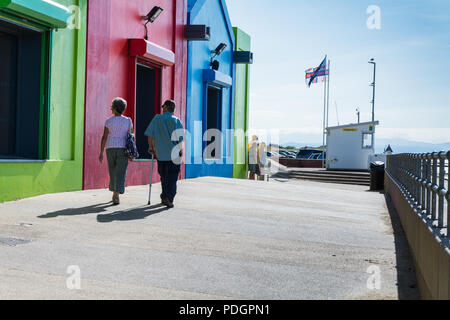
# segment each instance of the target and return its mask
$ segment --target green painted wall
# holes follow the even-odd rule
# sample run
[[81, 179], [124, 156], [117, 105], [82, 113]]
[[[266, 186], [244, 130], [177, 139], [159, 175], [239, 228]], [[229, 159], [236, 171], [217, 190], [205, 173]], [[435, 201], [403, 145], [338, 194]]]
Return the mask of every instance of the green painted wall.
[[[235, 117], [235, 121], [234, 125], [235, 129], [234, 148], [234, 155], [233, 178], [247, 179], [248, 163], [247, 133], [249, 122], [249, 95], [250, 65], [244, 64], [235, 64]], [[251, 51], [251, 41], [250, 36], [238, 28], [234, 27], [233, 29], [235, 36], [235, 51]]]
[[[82, 190], [83, 133], [84, 129], [84, 103], [85, 81], [86, 41], [86, 24], [87, 0], [59, 0], [55, 1], [74, 10], [74, 15], [70, 17], [70, 25], [77, 27], [50, 31], [52, 39], [51, 50], [49, 109], [48, 160], [44, 162], [0, 162], [0, 202], [18, 199], [48, 193]], [[79, 18], [80, 23], [73, 23], [75, 18]], [[2, 17], [7, 15], [0, 11]]]

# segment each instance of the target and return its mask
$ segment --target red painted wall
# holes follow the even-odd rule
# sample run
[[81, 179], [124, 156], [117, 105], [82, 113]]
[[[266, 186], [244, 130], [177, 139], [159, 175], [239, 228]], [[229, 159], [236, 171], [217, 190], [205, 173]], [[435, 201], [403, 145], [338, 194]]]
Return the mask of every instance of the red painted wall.
[[[145, 15], [155, 6], [161, 6], [164, 10], [153, 24], [148, 23], [149, 35], [149, 41], [175, 52], [175, 66], [162, 68], [162, 75], [160, 104], [167, 99], [174, 99], [177, 105], [175, 114], [185, 125], [186, 103], [186, 57], [187, 43], [183, 37], [183, 32], [186, 21], [186, 0], [88, 0], [87, 56], [84, 163], [83, 182], [83, 189], [107, 188], [109, 184], [109, 178], [106, 157], [103, 163], [99, 163], [98, 158], [100, 150], [100, 144], [105, 122], [111, 116], [110, 105], [113, 98], [121, 96], [129, 102], [125, 115], [134, 119], [134, 109], [131, 86], [136, 82], [130, 76], [130, 58], [128, 50], [128, 39], [135, 38], [144, 38], [145, 30], [141, 16]], [[150, 162], [129, 162], [126, 186], [148, 184], [150, 179]], [[153, 182], [159, 181], [156, 162], [153, 173]], [[181, 177], [185, 178], [185, 169], [182, 165]]]

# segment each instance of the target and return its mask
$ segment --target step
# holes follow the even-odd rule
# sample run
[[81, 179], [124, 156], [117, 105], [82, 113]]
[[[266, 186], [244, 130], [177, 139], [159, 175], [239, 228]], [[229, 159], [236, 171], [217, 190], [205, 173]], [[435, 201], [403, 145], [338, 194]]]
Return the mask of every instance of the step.
[[355, 181], [340, 179], [333, 180], [331, 179], [307, 178], [309, 177], [291, 177], [291, 179], [304, 180], [313, 181], [318, 182], [329, 183], [346, 184], [353, 185], [370, 186], [370, 182], [366, 181]]
[[351, 184], [366, 185], [370, 185], [370, 180], [366, 179], [350, 178], [323, 177], [317, 176], [310, 176], [294, 175], [290, 175], [291, 180], [292, 179], [299, 179], [315, 181], [321, 182], [342, 183]]
[[359, 176], [343, 175], [323, 174], [318, 174], [310, 172], [299, 172], [293, 171], [295, 172], [290, 172], [291, 175], [296, 176], [314, 177], [323, 178], [335, 178], [350, 179], [354, 179], [366, 181], [370, 181], [370, 176]]
[[338, 178], [322, 177], [304, 176], [292, 175], [290, 176], [291, 178], [306, 179], [325, 180], [328, 181], [344, 181], [357, 182], [370, 183], [370, 180], [355, 179], [347, 178]]
[[289, 172], [294, 173], [309, 174], [337, 176], [341, 176], [350, 177], [348, 176], [355, 177], [361, 177], [370, 178], [370, 173], [366, 172], [355, 172], [337, 171], [317, 170], [308, 170], [294, 169], [290, 169]]
[[338, 181], [343, 181], [341, 180], [347, 181], [362, 182], [366, 183], [370, 183], [370, 179], [359, 178], [341, 177], [327, 177], [321, 176], [301, 175], [296, 175], [294, 174], [289, 176], [293, 178], [297, 178], [302, 179], [300, 178], [309, 179], [325, 180]]

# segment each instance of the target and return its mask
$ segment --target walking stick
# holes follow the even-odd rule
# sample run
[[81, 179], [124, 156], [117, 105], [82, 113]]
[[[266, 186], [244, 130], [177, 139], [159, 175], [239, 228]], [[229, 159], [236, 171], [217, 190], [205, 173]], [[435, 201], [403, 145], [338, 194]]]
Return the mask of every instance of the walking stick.
[[152, 158], [151, 170], [150, 177], [149, 193], [148, 198], [148, 205], [152, 204], [151, 203], [151, 194], [152, 184], [153, 172], [154, 160], [154, 156], [152, 155], [151, 154]]

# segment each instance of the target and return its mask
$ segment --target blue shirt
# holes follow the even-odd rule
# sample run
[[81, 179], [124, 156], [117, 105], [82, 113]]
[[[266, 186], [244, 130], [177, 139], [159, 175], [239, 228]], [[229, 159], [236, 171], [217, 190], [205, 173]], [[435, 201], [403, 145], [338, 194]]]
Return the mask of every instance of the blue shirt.
[[[183, 135], [179, 134], [172, 134], [175, 130], [179, 129], [184, 130], [183, 126], [180, 120], [171, 113], [167, 112], [165, 113], [156, 115], [151, 122], [146, 130], [144, 134], [154, 139], [154, 145], [156, 156], [159, 161], [172, 161], [172, 152], [175, 146], [176, 147], [178, 143], [183, 141]], [[179, 149], [178, 146], [174, 153], [178, 156]], [[172, 142], [172, 135], [174, 140]]]

